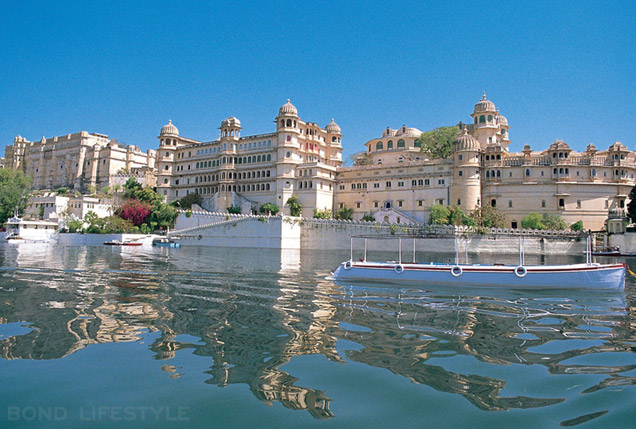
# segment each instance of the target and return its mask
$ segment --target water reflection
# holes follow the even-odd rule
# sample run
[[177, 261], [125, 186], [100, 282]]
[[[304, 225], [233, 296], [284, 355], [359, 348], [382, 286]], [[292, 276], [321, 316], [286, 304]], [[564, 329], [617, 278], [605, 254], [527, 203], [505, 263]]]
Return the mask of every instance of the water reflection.
[[[205, 382], [220, 387], [236, 384], [247, 385], [255, 397], [266, 403], [278, 402], [290, 410], [306, 410], [315, 418], [332, 418], [329, 393], [297, 383], [303, 374], [292, 374], [280, 369], [300, 355], [321, 355], [336, 363], [358, 362], [374, 368], [384, 368], [399, 376], [442, 392], [458, 394], [483, 411], [541, 407], [565, 401], [564, 392], [542, 395], [505, 394], [509, 380], [497, 368], [512, 367], [518, 379], [529, 366], [539, 365], [552, 374], [594, 374], [605, 378], [580, 392], [586, 394], [613, 387], [634, 385], [636, 378], [624, 373], [634, 370], [634, 311], [624, 294], [571, 293], [564, 297], [545, 290], [528, 296], [520, 292], [418, 289], [357, 285], [337, 285], [323, 279], [328, 269], [336, 266], [342, 255], [316, 252], [306, 254], [245, 249], [184, 248], [179, 250], [162, 248], [137, 251], [96, 247], [68, 248], [22, 248], [13, 246], [0, 249], [0, 323], [29, 322], [30, 332], [0, 337], [0, 355], [6, 359], [59, 359], [95, 343], [137, 341], [150, 331], [159, 334], [149, 346], [157, 360], [167, 361], [161, 369], [173, 377], [181, 376], [170, 362], [184, 348], [210, 359]], [[595, 364], [588, 358], [613, 352], [612, 364]], [[342, 339], [358, 346], [339, 352], [337, 346]]]

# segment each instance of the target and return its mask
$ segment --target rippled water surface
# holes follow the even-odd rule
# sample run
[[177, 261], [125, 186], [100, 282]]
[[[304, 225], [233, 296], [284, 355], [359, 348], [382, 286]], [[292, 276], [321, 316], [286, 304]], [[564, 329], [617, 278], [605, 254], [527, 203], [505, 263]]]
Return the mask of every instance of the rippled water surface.
[[[451, 427], [485, 427], [495, 425], [523, 427], [589, 426], [594, 427], [634, 427], [636, 420], [636, 352], [635, 283], [629, 278], [625, 293], [553, 291], [535, 292], [405, 287], [357, 284], [338, 284], [324, 279], [349, 252], [285, 252], [259, 249], [62, 247], [3, 244], [0, 253], [0, 426], [75, 426], [91, 424], [141, 426], [244, 426]], [[542, 262], [581, 262], [563, 257]], [[449, 255], [428, 255], [431, 260], [444, 260]], [[493, 262], [490, 255], [481, 262]]]

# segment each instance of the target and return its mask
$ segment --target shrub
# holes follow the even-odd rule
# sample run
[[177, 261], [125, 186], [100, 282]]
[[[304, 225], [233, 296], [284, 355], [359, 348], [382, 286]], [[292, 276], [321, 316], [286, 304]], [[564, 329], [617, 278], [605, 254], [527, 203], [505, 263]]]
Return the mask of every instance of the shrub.
[[260, 207], [259, 212], [262, 213], [269, 213], [272, 215], [276, 215], [280, 210], [279, 206], [273, 203], [265, 203]]
[[302, 206], [296, 196], [293, 195], [287, 200], [286, 205], [289, 207], [291, 216], [300, 216], [302, 212]]
[[342, 207], [340, 208], [339, 208], [334, 216], [335, 219], [344, 220], [352, 220], [353, 214], [353, 208], [350, 208]]
[[449, 209], [439, 204], [435, 204], [431, 206], [429, 220], [429, 224], [448, 224], [449, 222], [450, 213]]
[[374, 222], [375, 220], [374, 215], [371, 213], [364, 213], [361, 220], [364, 221], [370, 222]]
[[320, 210], [321, 209], [314, 208], [313, 213], [313, 218], [320, 219], [330, 219], [332, 218], [332, 214], [331, 210], [324, 208], [326, 209]]
[[126, 202], [123, 206], [118, 212], [118, 216], [125, 220], [129, 220], [136, 226], [140, 226], [145, 223], [148, 219], [152, 212], [152, 207], [148, 203], [132, 199]]
[[584, 231], [584, 226], [582, 221], [580, 220], [570, 225], [570, 229], [573, 231], [578, 232]]
[[228, 213], [233, 214], [240, 214], [241, 212], [241, 207], [239, 206], [231, 206], [227, 208]]

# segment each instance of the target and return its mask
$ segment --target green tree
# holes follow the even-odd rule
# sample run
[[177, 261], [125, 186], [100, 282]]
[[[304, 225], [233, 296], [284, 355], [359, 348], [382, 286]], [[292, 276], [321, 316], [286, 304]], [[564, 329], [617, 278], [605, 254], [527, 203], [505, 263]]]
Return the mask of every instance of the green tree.
[[186, 210], [191, 208], [193, 204], [199, 205], [203, 202], [203, 198], [200, 194], [196, 193], [192, 193], [187, 195], [179, 200], [179, 205], [182, 209]]
[[362, 151], [353, 154], [348, 157], [348, 159], [352, 164], [357, 166], [370, 165], [373, 163], [373, 158], [372, 154], [366, 151]]
[[18, 170], [8, 169], [0, 169], [0, 225], [5, 223], [9, 218], [13, 216], [17, 206], [18, 212], [20, 215], [25, 211], [28, 194], [31, 184], [31, 179]]
[[347, 208], [343, 206], [343, 207], [339, 208], [335, 214], [334, 217], [335, 219], [344, 220], [352, 220], [353, 216], [353, 208]]
[[582, 221], [580, 220], [570, 225], [570, 229], [573, 231], [577, 232], [581, 232], [584, 231], [584, 225]]
[[632, 223], [636, 223], [636, 186], [634, 186], [631, 190], [628, 196], [629, 200], [630, 200], [628, 204], [627, 205], [627, 216], [630, 220]]
[[328, 209], [321, 210], [316, 208], [314, 208], [313, 213], [313, 217], [317, 219], [331, 219], [332, 217], [332, 211]]
[[457, 207], [458, 206], [454, 206], [449, 209], [448, 223], [452, 225], [461, 225], [465, 224], [468, 218], [461, 208]]
[[440, 224], [447, 225], [449, 222], [450, 212], [448, 208], [440, 204], [433, 204], [430, 209], [429, 224]]
[[545, 225], [546, 229], [553, 230], [566, 230], [567, 226], [564, 220], [560, 216], [556, 215], [552, 215], [545, 213], [542, 219], [542, 223]]
[[265, 203], [260, 207], [259, 212], [262, 213], [269, 213], [272, 215], [276, 215], [280, 210], [279, 206], [273, 203]]
[[494, 207], [487, 205], [488, 206], [479, 207], [472, 211], [469, 216], [474, 226], [482, 228], [502, 228], [505, 224], [505, 216]]
[[449, 157], [451, 152], [453, 142], [459, 134], [460, 129], [456, 126], [452, 126], [450, 127], [440, 127], [433, 130], [422, 133], [417, 142], [420, 146], [420, 150], [435, 159], [441, 159]]
[[176, 219], [178, 215], [178, 211], [173, 207], [163, 203], [157, 206], [153, 206], [151, 214], [148, 222], [150, 225], [154, 225], [153, 229], [157, 227], [164, 229], [170, 228], [173, 226]]
[[302, 212], [302, 206], [300, 202], [296, 196], [292, 195], [287, 201], [285, 205], [289, 207], [291, 216], [300, 216]]
[[546, 228], [542, 221], [543, 218], [541, 214], [534, 212], [527, 214], [521, 221], [521, 227], [525, 229], [529, 229], [542, 230]]
[[375, 220], [375, 218], [373, 214], [371, 213], [364, 213], [361, 220], [364, 221], [370, 222], [374, 222]]
[[72, 219], [68, 221], [67, 222], [67, 226], [68, 232], [72, 233], [81, 232], [81, 231], [83, 227], [83, 221], [78, 219]]
[[239, 206], [231, 206], [227, 208], [228, 213], [233, 214], [240, 214], [241, 212], [241, 207]]

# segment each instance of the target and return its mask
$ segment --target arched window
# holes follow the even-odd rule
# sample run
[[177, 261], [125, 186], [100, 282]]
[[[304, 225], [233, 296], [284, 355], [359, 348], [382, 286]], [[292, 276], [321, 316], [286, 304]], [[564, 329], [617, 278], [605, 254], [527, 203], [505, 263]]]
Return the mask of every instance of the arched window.
[[405, 141], [403, 139], [399, 139], [401, 140], [398, 140], [397, 144], [397, 148], [405, 148]]
[[492, 122], [493, 121], [493, 117], [492, 115], [488, 115], [488, 122]]
[[563, 198], [560, 198], [559, 201], [559, 208], [563, 208], [565, 207], [565, 203]]
[[387, 143], [387, 150], [392, 149], [393, 147], [393, 141], [391, 140], [390, 139]]
[[260, 164], [261, 160], [261, 156], [259, 154], [257, 157], [257, 162], [259, 162]]
[[527, 168], [525, 173], [526, 177], [529, 177], [530, 175], [530, 170], [528, 169]]
[[376, 144], [376, 150], [383, 150], [383, 142], [381, 141]]
[[478, 123], [478, 119], [476, 116], [474, 119], [474, 124], [477, 124]]
[[281, 123], [280, 124], [282, 128], [284, 125], [284, 121], [285, 120], [281, 119]]
[[292, 122], [291, 119], [288, 119], [287, 122], [287, 127], [291, 127], [292, 126]]
[[271, 161], [271, 154], [268, 154], [267, 157], [267, 161]]
[[485, 115], [481, 115], [479, 118], [479, 123], [485, 123]]
[[499, 170], [497, 170], [497, 177], [501, 177], [501, 171]]

